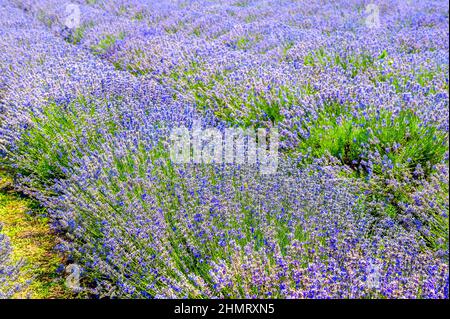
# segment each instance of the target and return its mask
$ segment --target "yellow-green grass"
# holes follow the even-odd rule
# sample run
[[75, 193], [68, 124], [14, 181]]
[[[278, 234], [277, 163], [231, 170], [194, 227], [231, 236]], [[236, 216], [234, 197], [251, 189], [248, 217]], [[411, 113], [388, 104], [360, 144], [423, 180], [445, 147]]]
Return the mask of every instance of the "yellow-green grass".
[[64, 262], [63, 257], [58, 254], [54, 249], [56, 243], [56, 239], [49, 226], [48, 219], [37, 214], [29, 214], [32, 210], [32, 199], [24, 198], [8, 189], [12, 181], [0, 171], [0, 224], [3, 225], [2, 232], [9, 237], [13, 249], [11, 257], [12, 261], [24, 260], [25, 264], [18, 280], [23, 283], [30, 282], [25, 288], [14, 296], [14, 298], [27, 298], [40, 299], [63, 298], [71, 298], [75, 297], [71, 291], [65, 286], [64, 273], [58, 274], [57, 269]]

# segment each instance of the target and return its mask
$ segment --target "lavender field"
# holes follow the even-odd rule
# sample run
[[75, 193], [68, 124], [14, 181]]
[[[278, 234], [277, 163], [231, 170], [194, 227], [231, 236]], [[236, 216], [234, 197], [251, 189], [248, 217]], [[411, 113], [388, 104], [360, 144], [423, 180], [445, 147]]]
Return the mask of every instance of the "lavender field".
[[449, 299], [449, 2], [442, 0], [341, 0], [335, 1], [265, 0], [175, 0], [169, 1], [103, 0], [0, 0], [0, 172], [10, 180], [7, 191], [1, 190], [0, 202], [7, 206], [0, 215], [0, 298], [13, 298], [34, 281], [17, 279], [31, 261], [14, 257], [14, 233], [8, 226], [8, 199], [21, 197], [32, 204], [28, 218], [44, 218], [54, 239], [52, 249], [61, 257], [53, 276], [63, 280], [75, 298], [418, 298]]

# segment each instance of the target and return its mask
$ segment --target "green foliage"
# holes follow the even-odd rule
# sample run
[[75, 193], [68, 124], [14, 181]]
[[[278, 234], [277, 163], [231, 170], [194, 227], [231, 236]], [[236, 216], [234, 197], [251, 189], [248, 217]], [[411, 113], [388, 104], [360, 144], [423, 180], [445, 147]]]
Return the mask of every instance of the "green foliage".
[[[16, 152], [19, 162], [17, 163], [19, 171], [25, 174], [33, 174], [44, 183], [58, 177], [66, 177], [62, 170], [70, 167], [69, 158], [72, 153], [82, 155], [82, 148], [94, 148], [102, 138], [102, 134], [96, 129], [100, 128], [100, 121], [95, 121], [96, 117], [96, 104], [88, 101], [85, 97], [80, 97], [67, 105], [59, 105], [54, 102], [50, 102], [44, 107], [40, 115], [30, 114], [33, 123], [30, 129], [25, 132]], [[116, 124], [112, 121], [104, 120], [107, 128], [112, 132], [115, 130]]]
[[66, 41], [72, 44], [79, 44], [83, 38], [85, 33], [87, 30], [89, 28], [93, 26], [93, 24], [91, 21], [90, 23], [86, 23], [76, 28], [70, 33], [68, 37], [66, 37]]
[[117, 35], [109, 34], [104, 37], [99, 41], [97, 45], [93, 45], [91, 48], [94, 54], [101, 55], [107, 53], [107, 52], [110, 48], [114, 46], [117, 41], [117, 40], [121, 40], [125, 38], [125, 33], [121, 32]]
[[441, 72], [440, 67], [436, 70], [427, 70], [421, 69], [417, 71], [412, 72], [408, 74], [400, 74], [394, 71], [384, 72], [378, 72], [371, 80], [375, 86], [376, 84], [382, 82], [386, 82], [391, 84], [397, 93], [401, 93], [409, 91], [407, 88], [407, 84], [410, 82], [416, 83], [425, 88], [430, 88], [427, 94], [425, 95], [437, 93], [437, 88], [430, 85], [435, 78], [437, 74]]
[[236, 42], [236, 48], [243, 50], [248, 49], [249, 46], [251, 42], [247, 37], [240, 37]]

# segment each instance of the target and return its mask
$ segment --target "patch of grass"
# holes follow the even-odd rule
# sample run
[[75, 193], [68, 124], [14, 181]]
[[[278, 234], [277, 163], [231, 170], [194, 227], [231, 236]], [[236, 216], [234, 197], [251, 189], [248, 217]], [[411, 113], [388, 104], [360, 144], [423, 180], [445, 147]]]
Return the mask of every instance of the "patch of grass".
[[241, 37], [236, 41], [235, 45], [237, 49], [244, 50], [248, 49], [251, 42], [248, 38], [244, 36], [245, 37]]
[[38, 299], [61, 298], [67, 299], [75, 297], [71, 291], [65, 286], [65, 279], [61, 276], [65, 274], [57, 271], [60, 266], [64, 263], [64, 259], [54, 249], [57, 242], [55, 237], [50, 229], [48, 219], [40, 214], [39, 211], [31, 211], [32, 207], [36, 206], [31, 200], [19, 197], [17, 194], [6, 192], [3, 187], [11, 182], [2, 172], [0, 178], [0, 222], [3, 226], [2, 232], [6, 234], [10, 239], [13, 248], [12, 255], [12, 260], [17, 261], [23, 259], [25, 263], [22, 273], [18, 279], [20, 283], [31, 282], [25, 288], [14, 296], [14, 298], [29, 298]]
[[[146, 58], [145, 52], [139, 48], [137, 48], [131, 51], [136, 60], [135, 62], [134, 62], [129, 61], [125, 62], [119, 60], [119, 61], [112, 62], [116, 69], [121, 70], [125, 70], [135, 76], [145, 75], [153, 70], [143, 66], [141, 62], [143, 60]], [[123, 66], [126, 65], [126, 67]]]
[[164, 29], [167, 34], [175, 34], [180, 31], [186, 28], [186, 24], [185, 22], [180, 20], [181, 21], [177, 21], [177, 23], [169, 26], [164, 26]]
[[[380, 213], [393, 219], [404, 216], [406, 207], [420, 207], [421, 213], [414, 213], [414, 222], [430, 228], [429, 232], [421, 232], [422, 237], [432, 250], [444, 249], [448, 243], [448, 217], [442, 214], [448, 207], [448, 185], [436, 182], [435, 165], [442, 164], [448, 151], [448, 133], [439, 130], [432, 125], [426, 124], [411, 110], [404, 109], [395, 115], [386, 111], [378, 111], [367, 114], [355, 114], [350, 112], [350, 106], [330, 101], [324, 108], [312, 117], [310, 122], [305, 121], [304, 127], [309, 127], [309, 136], [303, 137], [299, 145], [300, 152], [310, 155], [304, 159], [305, 164], [311, 163], [314, 158], [320, 158], [329, 154], [340, 160], [341, 163], [351, 168], [350, 173], [344, 173], [346, 178], [359, 179], [361, 187], [365, 191], [362, 197], [368, 211], [378, 217]], [[434, 191], [433, 203], [417, 203], [417, 192]], [[431, 179], [434, 184], [425, 190], [423, 184], [428, 185]], [[417, 166], [421, 167], [422, 173], [417, 173]], [[379, 203], [383, 206], [382, 210], [376, 208]], [[404, 225], [408, 228], [416, 226]]]
[[[225, 96], [217, 92], [216, 87], [225, 83], [226, 78], [233, 70], [222, 70], [210, 76], [207, 81], [198, 78], [196, 75], [201, 73], [204, 69], [203, 64], [196, 62], [192, 62], [187, 68], [175, 70], [167, 76], [176, 83], [173, 86], [176, 92], [182, 90], [182, 95], [188, 92], [193, 96], [197, 108], [201, 111], [213, 110], [217, 117], [232, 124], [245, 128], [250, 126], [255, 127], [263, 126], [268, 122], [277, 123], [283, 120], [282, 110], [298, 103], [299, 97], [303, 95], [312, 95], [318, 92], [310, 83], [306, 83], [300, 86], [295, 88], [285, 85], [268, 85], [265, 91], [257, 90], [253, 87], [247, 88], [236, 87], [231, 89]], [[245, 114], [241, 113], [245, 110]]]
[[249, 15], [245, 17], [245, 21], [246, 23], [250, 23], [256, 21], [258, 18], [258, 16], [254, 14], [249, 14]]
[[192, 32], [192, 34], [196, 36], [196, 37], [200, 37], [202, 33], [202, 31], [200, 27], [195, 27]]
[[285, 59], [286, 59], [287, 55], [289, 50], [294, 47], [295, 43], [293, 41], [289, 41], [283, 45], [282, 58]]

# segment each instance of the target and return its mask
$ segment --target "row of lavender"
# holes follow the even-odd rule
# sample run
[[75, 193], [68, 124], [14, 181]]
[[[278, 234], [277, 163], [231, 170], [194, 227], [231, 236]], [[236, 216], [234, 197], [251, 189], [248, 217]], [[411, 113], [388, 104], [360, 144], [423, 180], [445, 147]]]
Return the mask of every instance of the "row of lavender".
[[[322, 5], [299, 6], [294, 3], [231, 2], [218, 5], [210, 2], [200, 3], [168, 3], [156, 7], [131, 1], [113, 3], [80, 3], [80, 25], [74, 30], [67, 30], [63, 23], [62, 7], [46, 2], [29, 4], [21, 2], [22, 7], [37, 13], [57, 34], [61, 34], [70, 42], [75, 42], [109, 60], [116, 68], [128, 70], [132, 74], [155, 78], [168, 84], [200, 109], [214, 110], [215, 114], [229, 122], [245, 125], [271, 125], [275, 122], [282, 128], [283, 144], [286, 149], [308, 155], [310, 147], [317, 147], [317, 139], [324, 139], [320, 125], [330, 124], [314, 120], [324, 115], [323, 109], [331, 103], [345, 106], [345, 112], [333, 110], [332, 116], [350, 126], [354, 123], [368, 127], [374, 131], [371, 137], [354, 134], [342, 142], [350, 147], [324, 147], [314, 154], [321, 156], [328, 151], [345, 163], [366, 172], [388, 190], [380, 195], [391, 197], [391, 193], [401, 193], [404, 188], [411, 188], [412, 177], [431, 170], [445, 156], [448, 127], [448, 61], [448, 48], [445, 4], [438, 2], [428, 2], [407, 7], [403, 2], [379, 3], [382, 16], [382, 28], [368, 29], [364, 22], [364, 5], [352, 2], [326, 6]], [[403, 132], [387, 129], [379, 134], [377, 129], [392, 117], [399, 117], [388, 124], [394, 126], [403, 121], [432, 123], [422, 129], [409, 124]], [[426, 147], [416, 147], [406, 141], [411, 138], [424, 139]], [[378, 117], [381, 110], [382, 120], [377, 123], [366, 123], [369, 116]], [[226, 13], [223, 24], [216, 24], [215, 19], [222, 13]], [[339, 133], [335, 129], [327, 135], [332, 139]], [[435, 134], [435, 126], [439, 127], [445, 134]], [[428, 219], [424, 214], [414, 211], [415, 215]], [[396, 155], [388, 150], [404, 150]], [[438, 226], [445, 238], [446, 229]], [[394, 198], [394, 206], [403, 205]], [[415, 190], [422, 185], [413, 185]]]
[[[445, 157], [445, 146], [448, 129], [448, 31], [445, 2], [431, 1], [410, 6], [401, 1], [379, 2], [382, 26], [368, 29], [365, 22], [366, 14], [363, 4], [351, 1], [328, 5], [318, 4], [300, 5], [290, 2], [235, 1], [218, 4], [211, 2], [181, 2], [143, 5], [138, 1], [79, 3], [80, 17], [78, 28], [68, 29], [64, 22], [65, 7], [49, 1], [18, 1], [21, 7], [33, 13], [69, 42], [74, 43], [109, 61], [119, 70], [126, 70], [142, 79], [153, 79], [176, 90], [176, 98], [189, 102], [199, 110], [213, 111], [216, 116], [228, 122], [242, 126], [278, 126], [281, 131], [283, 148], [302, 156], [321, 156], [328, 151], [344, 163], [369, 173], [380, 171], [385, 183], [397, 189], [405, 188], [403, 180], [408, 182], [415, 169], [429, 171]], [[343, 142], [348, 148], [326, 146], [316, 154], [309, 150], [318, 144], [311, 137], [322, 136], [323, 122], [316, 121], [325, 114], [349, 125], [355, 122], [365, 127], [372, 126], [373, 136], [356, 136]], [[375, 125], [385, 126], [386, 118], [392, 127], [405, 118], [408, 122], [415, 121], [427, 127], [420, 129], [408, 123], [404, 132], [392, 132], [391, 127], [380, 133]], [[409, 137], [427, 140], [435, 153], [406, 144]], [[379, 116], [384, 119], [373, 125], [367, 119]], [[398, 157], [388, 150], [405, 149]], [[335, 127], [328, 135], [338, 134]], [[433, 134], [437, 128], [442, 134]]]
[[[18, 7], [2, 1], [0, 97], [2, 101], [1, 138], [5, 165], [14, 171], [21, 188], [39, 199], [48, 209], [61, 236], [59, 248], [84, 267], [86, 282], [94, 294], [126, 297], [289, 297], [293, 298], [364, 297], [448, 298], [448, 201], [444, 192], [448, 189], [448, 44], [447, 7], [441, 2], [427, 2], [406, 7], [392, 1], [380, 3], [384, 28], [368, 29], [363, 23], [364, 6], [349, 0], [336, 5], [303, 5], [287, 2], [183, 2], [142, 4], [134, 1], [80, 3], [82, 24], [71, 30], [64, 26], [65, 7], [54, 1], [15, 1]], [[175, 166], [168, 159], [166, 138], [171, 127], [190, 124], [198, 118], [207, 126], [223, 128], [228, 125], [280, 126], [283, 139], [283, 157], [277, 174], [262, 177], [250, 167]], [[352, 152], [346, 155], [331, 146], [316, 154], [311, 150], [320, 149], [313, 141], [339, 140], [339, 127], [357, 126], [380, 133], [365, 139], [367, 134], [350, 135]], [[425, 148], [417, 145], [418, 138], [430, 144]], [[404, 132], [395, 128], [406, 124]]]

